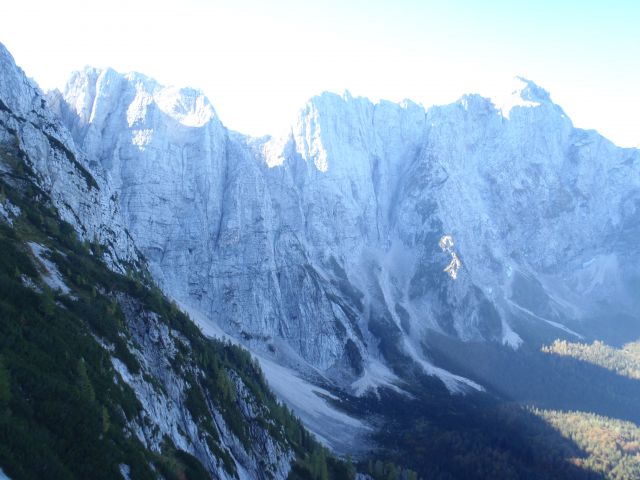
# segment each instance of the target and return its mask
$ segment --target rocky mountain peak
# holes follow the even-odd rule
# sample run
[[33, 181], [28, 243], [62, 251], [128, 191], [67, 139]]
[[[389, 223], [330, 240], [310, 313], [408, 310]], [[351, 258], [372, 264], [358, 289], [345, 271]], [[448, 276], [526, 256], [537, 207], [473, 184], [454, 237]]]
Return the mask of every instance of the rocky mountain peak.
[[[104, 166], [119, 194], [119, 201], [128, 227], [164, 290], [203, 318], [272, 360], [358, 391], [388, 383], [392, 372], [376, 376], [391, 358], [400, 358], [444, 379], [452, 390], [472, 383], [433, 366], [420, 344], [431, 330], [465, 340], [497, 341], [516, 347], [523, 341], [516, 327], [523, 318], [550, 325], [576, 324], [598, 306], [572, 305], [581, 286], [596, 273], [582, 270], [581, 260], [604, 254], [596, 239], [615, 234], [634, 217], [627, 199], [637, 194], [637, 177], [611, 169], [612, 164], [624, 169], [626, 154], [592, 132], [577, 131], [545, 90], [521, 78], [501, 102], [472, 94], [453, 104], [426, 109], [410, 101], [394, 103], [326, 92], [311, 99], [301, 110], [288, 135], [279, 139], [253, 140], [225, 129], [207, 100], [197, 90], [162, 87], [143, 76], [102, 73], [93, 81], [72, 81], [63, 96], [77, 116], [63, 116], [78, 145]], [[456, 239], [456, 280], [443, 272], [451, 260], [437, 244], [444, 234]], [[609, 277], [631, 275], [628, 264], [610, 262]], [[539, 290], [534, 305], [518, 293], [535, 288]], [[86, 103], [90, 97], [91, 110], [74, 107]]]

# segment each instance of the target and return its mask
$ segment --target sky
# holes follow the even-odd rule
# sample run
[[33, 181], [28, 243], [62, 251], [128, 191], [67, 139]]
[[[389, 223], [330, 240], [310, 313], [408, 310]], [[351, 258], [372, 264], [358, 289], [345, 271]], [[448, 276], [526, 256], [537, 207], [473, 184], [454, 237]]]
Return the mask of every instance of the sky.
[[230, 128], [256, 136], [284, 133], [309, 98], [326, 90], [341, 93], [347, 88], [353, 95], [397, 101], [407, 98], [427, 106], [453, 102], [467, 92], [490, 96], [508, 89], [514, 75], [527, 77], [550, 92], [554, 102], [562, 106], [577, 127], [594, 128], [620, 146], [640, 146], [640, 2], [636, 0], [539, 0], [535, 1], [469, 0], [367, 0], [264, 1], [254, 0], [99, 0], [3, 0], [0, 40], [11, 51], [17, 62], [43, 89], [62, 88], [70, 73], [87, 65], [142, 72], [164, 84], [199, 88], [208, 96], [223, 123]]

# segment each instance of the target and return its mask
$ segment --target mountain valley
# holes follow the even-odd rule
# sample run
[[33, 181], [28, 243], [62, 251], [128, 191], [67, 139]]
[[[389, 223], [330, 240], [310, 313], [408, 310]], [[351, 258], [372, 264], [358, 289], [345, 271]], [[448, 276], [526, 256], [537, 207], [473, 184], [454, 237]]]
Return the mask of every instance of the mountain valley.
[[639, 393], [634, 343], [640, 336], [640, 247], [640, 149], [619, 148], [593, 130], [577, 129], [546, 91], [527, 79], [516, 79], [507, 104], [470, 94], [452, 104], [425, 108], [408, 100], [398, 104], [327, 92], [310, 99], [283, 137], [254, 138], [225, 128], [208, 99], [199, 90], [164, 86], [142, 74], [90, 68], [72, 74], [64, 90], [42, 93], [0, 44], [0, 213], [2, 330], [0, 334], [0, 466], [9, 478], [355, 478], [468, 478], [637, 478], [640, 473]]

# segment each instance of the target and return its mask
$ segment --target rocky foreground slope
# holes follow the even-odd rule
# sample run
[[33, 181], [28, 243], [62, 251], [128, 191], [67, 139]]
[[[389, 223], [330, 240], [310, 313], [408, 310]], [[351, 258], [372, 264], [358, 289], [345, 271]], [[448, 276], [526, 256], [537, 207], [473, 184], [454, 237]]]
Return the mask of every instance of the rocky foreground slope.
[[[144, 260], [122, 222], [117, 191], [112, 190], [100, 164], [92, 163], [77, 147], [58, 117], [50, 111], [41, 91], [16, 66], [10, 54], [0, 44], [0, 476], [19, 479], [42, 478], [147, 478], [284, 479], [296, 472], [311, 476], [319, 465], [327, 470], [326, 452], [270, 391], [258, 365], [249, 352], [228, 342], [207, 338], [179, 308], [162, 294], [147, 273]], [[341, 464], [334, 462], [328, 468], [334, 475]]]

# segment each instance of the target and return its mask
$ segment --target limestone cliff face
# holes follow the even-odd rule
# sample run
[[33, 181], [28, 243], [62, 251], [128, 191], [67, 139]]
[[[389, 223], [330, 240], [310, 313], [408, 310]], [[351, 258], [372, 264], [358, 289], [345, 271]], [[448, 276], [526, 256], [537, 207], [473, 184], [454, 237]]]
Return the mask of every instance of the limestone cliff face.
[[[575, 129], [560, 107], [552, 103], [548, 93], [531, 82], [521, 79], [507, 106], [499, 109], [492, 101], [472, 94], [451, 105], [426, 109], [407, 101], [399, 105], [325, 93], [309, 101], [285, 138], [253, 139], [225, 129], [206, 98], [195, 90], [164, 87], [141, 75], [89, 69], [73, 75], [64, 92], [50, 96], [81, 149], [105, 168], [126, 225], [165, 291], [263, 354], [303, 371], [314, 371], [345, 385], [370, 377], [375, 367], [397, 356], [416, 361], [428, 372], [451, 378], [429, 365], [419, 342], [430, 328], [465, 340], [482, 339], [518, 346], [522, 341], [518, 326], [524, 323], [558, 330], [561, 334], [588, 334], [588, 321], [612, 307], [621, 314], [633, 312], [638, 300], [631, 287], [637, 278], [638, 250], [631, 238], [637, 233], [640, 178], [638, 149], [619, 149], [595, 132]], [[437, 245], [444, 234], [452, 236], [453, 252], [460, 263], [455, 278], [443, 272], [453, 257]]]
[[[91, 338], [106, 351], [116, 373], [115, 383], [128, 385], [142, 408], [129, 419], [125, 434], [137, 438], [146, 449], [159, 454], [168, 444], [196, 457], [214, 479], [287, 478], [294, 455], [291, 446], [277, 429], [281, 428], [264, 402], [233, 367], [223, 369], [239, 413], [232, 425], [226, 408], [221, 408], [201, 384], [205, 374], [202, 358], [190, 354], [194, 341], [202, 341], [201, 337], [189, 337], [170, 326], [169, 320], [152, 311], [136, 298], [121, 292], [113, 295], [114, 305], [118, 304], [123, 316], [117, 335], [122, 338], [129, 357], [134, 359], [139, 371], [131, 371], [122, 360], [122, 353], [96, 332]], [[148, 229], [159, 223], [141, 216], [146, 213], [157, 219], [163, 214], [144, 206], [146, 197], [151, 205], [157, 206], [154, 190], [134, 189], [129, 191], [111, 182], [114, 166], [93, 161], [78, 149], [72, 136], [52, 109], [69, 112], [59, 96], [51, 95], [47, 101], [41, 92], [15, 64], [9, 52], [0, 43], [0, 174], [2, 181], [52, 212], [50, 220], [57, 214], [74, 228], [68, 235], [77, 234], [81, 239], [101, 244], [107, 266], [121, 274], [132, 268], [144, 267], [144, 261], [122, 219], [129, 221], [142, 245], [162, 236], [165, 231]], [[30, 243], [34, 260], [42, 265], [44, 284], [78, 302], [82, 302], [65, 283], [68, 273], [59, 271], [53, 260], [46, 258], [51, 251], [36, 243]], [[23, 212], [6, 198], [3, 190], [0, 205], [0, 222], [13, 226]], [[197, 415], [189, 404], [189, 393], [197, 390], [207, 398]], [[122, 182], [135, 182], [137, 177], [127, 173], [134, 165], [129, 162], [122, 162]], [[152, 267], [158, 268], [157, 259], [153, 254], [158, 244], [146, 249]], [[25, 284], [41, 293], [41, 288], [32, 281]], [[96, 133], [95, 142], [106, 140], [106, 136]], [[122, 464], [123, 477], [128, 478], [128, 466]], [[159, 176], [144, 185], [159, 185]], [[91, 138], [90, 122], [82, 127]], [[203, 116], [214, 110], [204, 104]], [[215, 126], [202, 135], [215, 135]], [[168, 207], [165, 219], [174, 218]], [[110, 295], [100, 284], [95, 289]], [[63, 228], [51, 221], [49, 228]], [[246, 433], [239, 439], [239, 427]]]
[[107, 246], [105, 257], [112, 269], [124, 271], [126, 263], [137, 263], [141, 261], [131, 238], [121, 220], [117, 195], [104, 177], [102, 167], [93, 164], [76, 148], [72, 137], [56, 115], [51, 111], [40, 89], [24, 75], [4, 46], [0, 44], [0, 141], [2, 148], [17, 159], [24, 160], [36, 175], [39, 187], [48, 194], [63, 218], [76, 227], [81, 238], [91, 242], [96, 241]]

